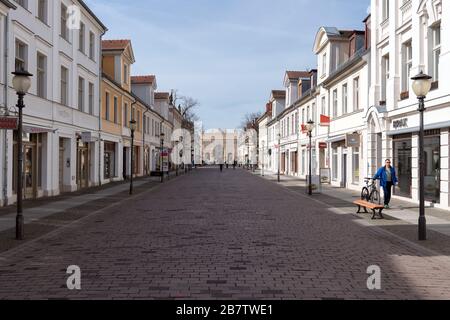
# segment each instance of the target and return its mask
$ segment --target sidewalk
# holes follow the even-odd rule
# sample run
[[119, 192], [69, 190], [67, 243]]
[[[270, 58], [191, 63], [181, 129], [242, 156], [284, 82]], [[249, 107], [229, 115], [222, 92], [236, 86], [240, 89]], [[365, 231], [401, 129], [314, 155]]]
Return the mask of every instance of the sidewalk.
[[[392, 199], [391, 204], [391, 209], [382, 211], [386, 219], [382, 220], [371, 220], [371, 214], [363, 214], [357, 216], [365, 219], [367, 224], [374, 226], [378, 226], [390, 232], [414, 242], [418, 243], [434, 250], [444, 249], [450, 255], [450, 213], [446, 210], [429, 207], [426, 208], [427, 228], [429, 235], [427, 242], [417, 242], [417, 233], [418, 227], [419, 209], [418, 205], [410, 202], [397, 199]], [[334, 209], [331, 210], [339, 214], [351, 214], [356, 215], [356, 207], [352, 202], [360, 198], [360, 193], [356, 191], [326, 185], [322, 185], [322, 193], [313, 195], [313, 198], [328, 205]], [[281, 176], [281, 185], [295, 192], [301, 193], [306, 196], [306, 189], [307, 185], [306, 181], [295, 177]], [[265, 171], [265, 176], [262, 177], [260, 169], [252, 174], [277, 183], [277, 173]], [[445, 241], [446, 249], [442, 246]], [[436, 236], [436, 233], [442, 236]]]
[[[110, 206], [126, 199], [130, 198], [129, 192], [130, 184], [129, 180], [120, 182], [115, 182], [98, 187], [89, 188], [76, 192], [63, 194], [59, 196], [24, 201], [25, 239], [23, 242], [15, 241], [16, 205], [0, 208], [0, 253], [6, 251], [26, 242], [30, 241], [61, 227], [65, 226], [106, 207]], [[136, 178], [133, 184], [133, 195], [137, 195], [148, 190], [160, 185], [160, 177], [145, 177], [141, 178]], [[165, 175], [165, 183], [177, 179], [175, 172], [170, 174], [170, 180]], [[183, 172], [180, 176], [186, 175]]]

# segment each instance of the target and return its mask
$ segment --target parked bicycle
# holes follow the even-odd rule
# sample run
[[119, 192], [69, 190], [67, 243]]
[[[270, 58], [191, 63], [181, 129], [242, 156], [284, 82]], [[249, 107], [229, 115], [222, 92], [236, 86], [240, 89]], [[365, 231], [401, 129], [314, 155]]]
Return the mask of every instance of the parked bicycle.
[[361, 194], [361, 200], [364, 200], [368, 202], [381, 204], [381, 197], [377, 187], [376, 181], [379, 179], [367, 178], [365, 178], [366, 187], [365, 185], [363, 188]]

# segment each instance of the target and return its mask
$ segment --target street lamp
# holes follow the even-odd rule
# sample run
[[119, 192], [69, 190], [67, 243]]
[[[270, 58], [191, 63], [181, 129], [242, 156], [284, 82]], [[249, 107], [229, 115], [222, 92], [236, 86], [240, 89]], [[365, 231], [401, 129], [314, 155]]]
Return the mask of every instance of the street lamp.
[[131, 165], [130, 184], [130, 195], [134, 194], [133, 193], [133, 177], [135, 168], [134, 167], [134, 140], [137, 124], [136, 120], [132, 119], [129, 123], [130, 124], [131, 136]]
[[163, 161], [163, 157], [164, 143], [164, 139], [165, 135], [164, 133], [160, 133], [160, 145], [161, 143], [160, 152], [160, 156], [161, 160], [160, 167], [161, 179], [161, 183], [165, 182], [164, 181]]
[[246, 139], [247, 149], [247, 170], [250, 170], [250, 145], [249, 138], [247, 135]]
[[18, 136], [18, 163], [17, 186], [17, 205], [16, 228], [16, 240], [23, 240], [24, 236], [24, 228], [23, 205], [23, 135], [23, 108], [25, 108], [24, 97], [28, 92], [31, 86], [31, 79], [30, 79], [33, 75], [26, 71], [22, 70], [11, 73], [14, 75], [13, 80], [13, 88], [15, 89], [18, 96], [18, 100], [17, 107], [19, 111]]
[[263, 139], [262, 144], [262, 158], [261, 156], [262, 160], [262, 175], [264, 178], [264, 174], [265, 158], [265, 152], [264, 148], [265, 146], [265, 142]]
[[426, 74], [425, 75], [422, 70], [417, 76], [411, 78], [413, 81], [412, 88], [417, 97], [419, 101], [420, 122], [419, 143], [419, 183], [420, 203], [419, 230], [419, 240], [422, 241], [426, 240], [427, 236], [426, 228], [425, 205], [425, 163], [424, 140], [424, 119], [425, 103], [425, 99], [427, 95], [431, 89], [431, 82], [432, 77]]
[[[179, 170], [178, 172], [179, 168], [179, 164], [177, 163], [175, 163], [176, 171], [176, 176], [180, 175], [179, 174]], [[179, 143], [179, 141], [175, 141], [175, 144], [178, 145]]]
[[278, 179], [278, 182], [281, 182], [280, 172], [281, 158], [281, 134], [279, 134], [277, 135], [278, 139], [278, 171], [277, 175]]
[[306, 129], [307, 129], [310, 142], [309, 145], [310, 152], [309, 163], [309, 183], [308, 192], [311, 197], [312, 193], [312, 133], [314, 129], [314, 122], [311, 120], [310, 119], [306, 125]]

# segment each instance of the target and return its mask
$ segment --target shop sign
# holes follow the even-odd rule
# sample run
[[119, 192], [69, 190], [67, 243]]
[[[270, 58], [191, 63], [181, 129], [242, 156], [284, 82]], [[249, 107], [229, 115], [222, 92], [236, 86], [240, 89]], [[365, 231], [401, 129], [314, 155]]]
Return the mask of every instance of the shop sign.
[[327, 149], [328, 146], [326, 142], [320, 142], [319, 145], [319, 149]]
[[17, 130], [18, 126], [18, 118], [16, 117], [0, 117], [0, 129], [11, 130]]
[[359, 134], [355, 133], [356, 134], [347, 134], [346, 137], [346, 147], [349, 148], [356, 148], [360, 147], [361, 143], [361, 139]]
[[82, 142], [86, 143], [90, 143], [94, 141], [93, 140], [92, 133], [90, 132], [82, 132], [81, 134], [81, 138]]
[[393, 126], [395, 130], [403, 128], [408, 128], [408, 118], [403, 118], [405, 119], [401, 119], [399, 120], [393, 121]]

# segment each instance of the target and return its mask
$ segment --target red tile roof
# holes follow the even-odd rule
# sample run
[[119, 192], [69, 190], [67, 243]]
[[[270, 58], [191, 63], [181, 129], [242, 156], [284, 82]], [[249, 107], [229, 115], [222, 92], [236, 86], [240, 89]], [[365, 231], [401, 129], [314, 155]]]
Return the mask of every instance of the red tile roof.
[[289, 79], [295, 79], [306, 78], [310, 78], [310, 72], [308, 71], [286, 71], [286, 73]]
[[122, 39], [120, 40], [103, 40], [102, 43], [102, 49], [105, 50], [125, 50], [127, 46], [131, 43], [131, 40]]
[[161, 100], [165, 99], [169, 99], [170, 95], [170, 93], [166, 92], [156, 92], [155, 95], [155, 99]]
[[144, 76], [132, 76], [131, 79], [132, 84], [152, 84], [154, 83], [156, 78], [155, 75], [148, 75]]

